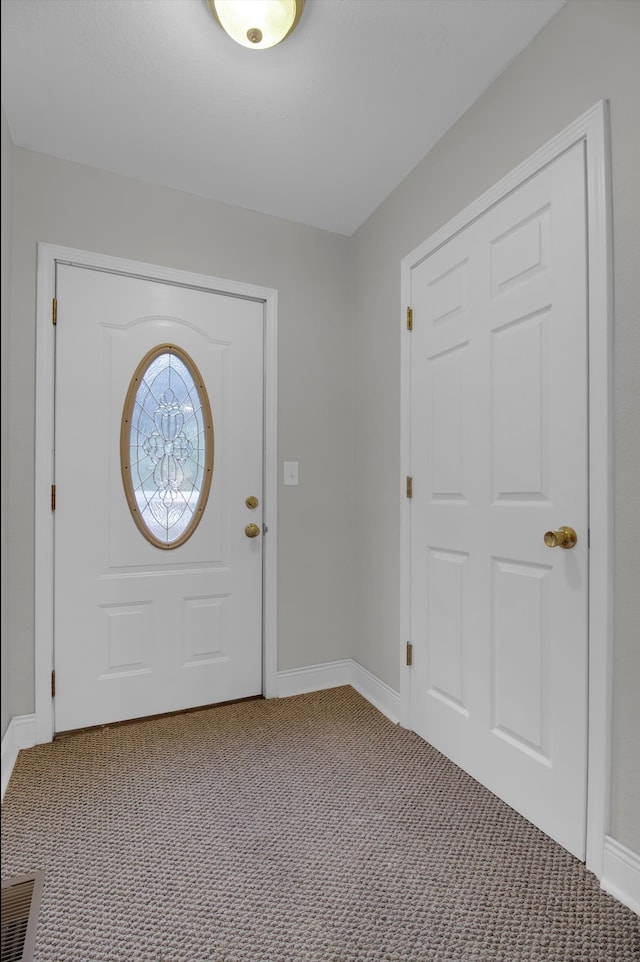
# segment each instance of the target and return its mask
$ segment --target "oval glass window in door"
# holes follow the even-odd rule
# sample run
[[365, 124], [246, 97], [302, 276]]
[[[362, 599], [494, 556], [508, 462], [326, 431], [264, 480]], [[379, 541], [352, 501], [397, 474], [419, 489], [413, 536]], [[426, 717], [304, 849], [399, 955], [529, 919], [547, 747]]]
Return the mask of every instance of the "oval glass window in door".
[[151, 350], [141, 361], [134, 374], [126, 397], [122, 419], [120, 447], [122, 477], [127, 501], [135, 523], [146, 539], [159, 548], [167, 549], [179, 547], [193, 534], [205, 509], [212, 479], [214, 438], [211, 411], [205, 387], [197, 367], [187, 353], [175, 345], [163, 344]]

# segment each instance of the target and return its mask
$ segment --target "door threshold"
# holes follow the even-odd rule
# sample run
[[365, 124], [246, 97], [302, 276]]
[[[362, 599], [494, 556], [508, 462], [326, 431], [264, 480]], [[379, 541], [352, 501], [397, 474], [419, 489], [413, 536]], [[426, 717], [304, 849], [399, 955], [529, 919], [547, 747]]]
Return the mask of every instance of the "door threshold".
[[174, 717], [231, 705], [260, 700], [264, 700], [264, 694], [259, 694], [200, 706], [133, 718], [104, 723], [96, 725], [62, 731], [54, 733], [53, 740], [58, 740], [66, 737], [89, 732], [120, 727], [166, 718]]

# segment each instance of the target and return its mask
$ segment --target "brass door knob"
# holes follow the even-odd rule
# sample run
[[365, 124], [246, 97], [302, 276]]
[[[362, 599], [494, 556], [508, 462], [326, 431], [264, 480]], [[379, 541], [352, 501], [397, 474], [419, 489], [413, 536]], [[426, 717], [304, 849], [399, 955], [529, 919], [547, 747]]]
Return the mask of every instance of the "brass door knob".
[[257, 537], [260, 533], [260, 529], [258, 525], [254, 523], [246, 524], [245, 531], [245, 535], [249, 538], [253, 538]]
[[544, 535], [544, 543], [549, 547], [560, 547], [564, 549], [570, 549], [574, 548], [577, 542], [577, 535], [574, 529], [568, 526], [564, 526], [559, 529], [554, 531], [547, 531]]

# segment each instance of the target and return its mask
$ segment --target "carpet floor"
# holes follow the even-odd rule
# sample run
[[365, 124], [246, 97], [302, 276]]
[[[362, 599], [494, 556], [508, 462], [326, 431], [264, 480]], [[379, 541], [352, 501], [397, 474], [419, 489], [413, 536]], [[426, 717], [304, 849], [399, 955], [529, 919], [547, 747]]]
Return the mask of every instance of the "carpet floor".
[[639, 962], [640, 918], [600, 890], [597, 880], [574, 858], [414, 734], [392, 724], [349, 687], [291, 698], [226, 705], [189, 714], [84, 732], [21, 752], [6, 792], [2, 812], [2, 879], [39, 869], [46, 873], [35, 950], [35, 962]]

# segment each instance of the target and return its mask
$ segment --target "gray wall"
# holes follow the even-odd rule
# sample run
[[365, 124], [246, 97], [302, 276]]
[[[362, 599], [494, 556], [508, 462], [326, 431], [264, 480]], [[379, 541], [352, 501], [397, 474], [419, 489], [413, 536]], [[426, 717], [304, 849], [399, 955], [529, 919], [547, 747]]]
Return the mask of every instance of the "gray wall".
[[[13, 194], [13, 145], [3, 109], [1, 119], [1, 206], [0, 210], [1, 228], [1, 268], [2, 280], [0, 325], [1, 329], [1, 380], [0, 384], [2, 411], [6, 413], [8, 409], [9, 381], [10, 311], [11, 306], [10, 291], [12, 206]], [[0, 418], [1, 430], [1, 584], [2, 598], [0, 644], [0, 674], [1, 684], [0, 731], [3, 736], [11, 717], [9, 698], [10, 687], [8, 632], [9, 547], [7, 526], [9, 514], [9, 489], [8, 482], [9, 450], [9, 419], [4, 416]]]
[[400, 517], [399, 436], [400, 260], [497, 181], [602, 98], [611, 101], [615, 282], [615, 444], [616, 512], [614, 698], [611, 835], [640, 853], [640, 696], [640, 597], [638, 479], [640, 472], [639, 416], [640, 302], [640, 197], [638, 181], [640, 149], [640, 4], [623, 0], [572, 0], [384, 202], [355, 236], [356, 332], [355, 404], [356, 526], [359, 530], [356, 599], [358, 613], [353, 657], [395, 688], [399, 685], [398, 629], [399, 593], [399, 521]]
[[280, 479], [283, 460], [300, 461], [300, 486], [279, 488], [279, 669], [286, 669], [344, 658], [352, 638], [352, 502], [351, 261], [350, 239], [17, 148], [15, 152], [12, 294], [13, 300], [8, 419], [11, 425], [8, 537], [11, 555], [7, 591], [11, 688], [8, 700], [10, 716], [34, 712], [34, 384], [36, 243], [41, 241], [144, 261], [274, 288], [279, 290], [279, 421]]

